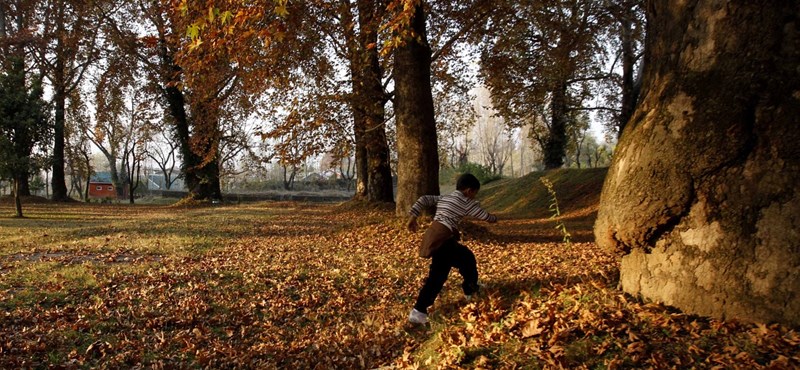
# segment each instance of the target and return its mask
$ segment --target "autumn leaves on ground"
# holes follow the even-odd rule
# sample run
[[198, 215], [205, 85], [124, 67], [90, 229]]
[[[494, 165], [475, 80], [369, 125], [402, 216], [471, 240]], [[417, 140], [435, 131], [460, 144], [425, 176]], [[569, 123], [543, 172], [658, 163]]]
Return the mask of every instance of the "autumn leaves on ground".
[[[427, 269], [427, 261], [415, 256], [415, 247], [422, 234], [409, 234], [391, 211], [351, 204], [265, 203], [196, 207], [60, 204], [26, 204], [28, 219], [0, 218], [0, 367], [126, 368], [140, 366], [163, 368], [512, 368], [765, 367], [779, 368], [800, 366], [800, 334], [784, 327], [716, 321], [683, 314], [660, 305], [643, 303], [616, 290], [618, 261], [592, 244], [591, 226], [603, 172], [562, 171], [551, 174], [573, 243], [567, 247], [548, 215], [548, 200], [536, 174], [485, 186], [482, 204], [506, 218], [496, 225], [467, 224], [464, 239], [477, 256], [485, 293], [467, 302], [459, 292], [459, 276], [454, 272], [432, 310], [430, 327], [411, 327], [405, 320]], [[13, 214], [10, 203], [0, 204], [2, 215]]]

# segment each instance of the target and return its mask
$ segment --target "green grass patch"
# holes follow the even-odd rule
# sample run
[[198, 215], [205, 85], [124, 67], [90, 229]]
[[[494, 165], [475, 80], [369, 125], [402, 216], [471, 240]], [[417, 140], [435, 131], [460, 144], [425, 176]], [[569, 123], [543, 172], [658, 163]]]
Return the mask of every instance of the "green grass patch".
[[512, 217], [527, 218], [546, 218], [551, 216], [549, 209], [551, 202], [546, 188], [540, 181], [540, 177], [545, 177], [552, 182], [564, 215], [568, 216], [572, 212], [578, 212], [598, 204], [600, 192], [607, 172], [607, 168], [594, 168], [590, 169], [563, 169], [540, 172], [534, 172], [519, 178], [498, 180], [483, 186], [478, 196], [483, 206], [493, 212], [498, 212]]

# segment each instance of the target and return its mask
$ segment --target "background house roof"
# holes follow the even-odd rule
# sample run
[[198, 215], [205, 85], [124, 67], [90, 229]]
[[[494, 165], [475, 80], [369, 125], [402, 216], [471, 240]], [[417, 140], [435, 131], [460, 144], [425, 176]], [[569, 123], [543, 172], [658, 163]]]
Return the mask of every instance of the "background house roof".
[[109, 171], [106, 171], [102, 172], [98, 172], [91, 176], [90, 181], [90, 182], [95, 183], [112, 183], [111, 179], [111, 175]]

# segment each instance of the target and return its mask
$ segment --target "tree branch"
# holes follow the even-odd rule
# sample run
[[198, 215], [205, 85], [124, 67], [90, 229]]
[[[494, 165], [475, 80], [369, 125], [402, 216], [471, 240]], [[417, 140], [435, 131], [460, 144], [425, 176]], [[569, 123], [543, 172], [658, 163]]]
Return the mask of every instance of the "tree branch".
[[[461, 27], [450, 39], [445, 42], [441, 48], [431, 55], [431, 62], [436, 61], [443, 53], [448, 51], [452, 48], [453, 44], [461, 38], [465, 34], [469, 31], [477, 24], [485, 19], [490, 13], [492, 9], [486, 8], [469, 22]], [[482, 4], [479, 2], [475, 7], [478, 7]]]
[[598, 110], [605, 110], [615, 112], [620, 112], [621, 110], [617, 108], [607, 107], [602, 106], [598, 106], [596, 107], [572, 107], [568, 109], [573, 110], [581, 111]]

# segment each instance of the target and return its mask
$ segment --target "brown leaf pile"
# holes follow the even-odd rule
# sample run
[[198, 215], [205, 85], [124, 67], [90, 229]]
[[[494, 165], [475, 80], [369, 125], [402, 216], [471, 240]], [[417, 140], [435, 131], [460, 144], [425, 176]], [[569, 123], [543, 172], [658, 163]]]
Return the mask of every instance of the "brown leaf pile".
[[[788, 368], [800, 366], [800, 334], [785, 327], [722, 322], [686, 315], [658, 305], [644, 304], [615, 290], [619, 263], [592, 243], [576, 243], [570, 248], [552, 241], [550, 225], [536, 220], [517, 220], [484, 227], [468, 227], [464, 242], [476, 253], [484, 289], [481, 295], [467, 302], [459, 291], [460, 277], [454, 272], [431, 311], [430, 327], [412, 327], [405, 321], [427, 270], [428, 261], [416, 257], [415, 247], [422, 235], [404, 232], [402, 222], [385, 211], [282, 203], [216, 209], [228, 213], [249, 232], [236, 232], [236, 225], [203, 221], [204, 208], [184, 210], [197, 221], [191, 227], [199, 234], [228, 230], [213, 245], [194, 255], [138, 255], [135, 249], [89, 253], [85, 249], [41, 250], [3, 255], [0, 279], [0, 368], [40, 367], [89, 368], [443, 368]], [[95, 283], [79, 289], [56, 278], [33, 283], [10, 280], [16, 270], [35, 264], [71, 263], [87, 271]], [[81, 244], [79, 236], [66, 245]], [[108, 264], [124, 265], [128, 268], [109, 268]]]

